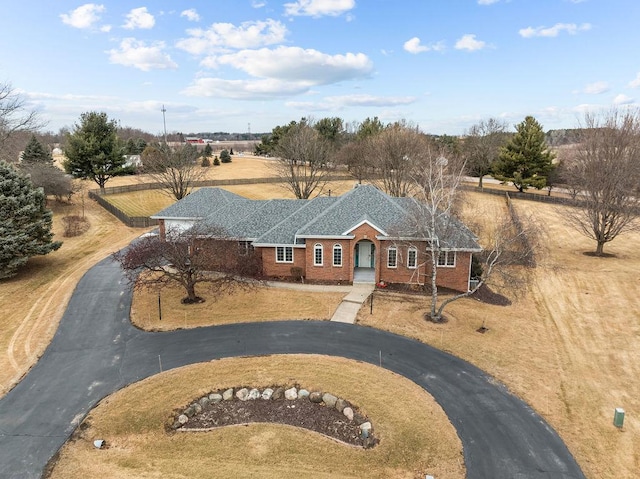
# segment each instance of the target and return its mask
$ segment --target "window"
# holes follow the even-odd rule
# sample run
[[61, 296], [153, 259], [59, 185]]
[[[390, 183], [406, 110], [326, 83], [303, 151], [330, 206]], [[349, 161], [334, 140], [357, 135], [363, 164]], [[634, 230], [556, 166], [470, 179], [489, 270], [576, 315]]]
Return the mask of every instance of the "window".
[[286, 247], [280, 246], [276, 248], [276, 262], [281, 263], [293, 263], [293, 247]]
[[333, 247], [333, 266], [340, 267], [342, 266], [342, 246], [339, 244], [335, 244]]
[[318, 244], [320, 243], [314, 245], [314, 266], [322, 266], [323, 264], [323, 248], [322, 244]]
[[240, 255], [245, 256], [254, 250], [253, 249], [252, 242], [250, 241], [239, 241], [238, 243], [239, 253]]
[[407, 253], [407, 267], [411, 269], [415, 269], [417, 266], [417, 249], [414, 247], [409, 247]]
[[388, 248], [388, 267], [391, 268], [396, 268], [397, 266], [397, 248], [394, 246]]
[[445, 267], [455, 267], [456, 252], [452, 251], [440, 251], [438, 258], [438, 266]]

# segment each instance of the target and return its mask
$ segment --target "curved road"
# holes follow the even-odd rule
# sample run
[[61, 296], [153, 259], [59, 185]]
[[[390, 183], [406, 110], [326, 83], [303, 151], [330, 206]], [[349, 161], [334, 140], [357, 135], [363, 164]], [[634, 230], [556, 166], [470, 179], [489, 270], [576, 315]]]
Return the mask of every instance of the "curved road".
[[131, 294], [118, 265], [108, 257], [88, 271], [78, 284], [54, 338], [42, 357], [25, 378], [0, 401], [0, 478], [39, 478], [49, 459], [54, 455], [93, 406], [104, 397], [122, 387], [159, 372], [159, 355], [164, 370], [221, 357], [290, 353], [310, 353], [334, 355], [378, 364], [381, 351], [383, 366], [412, 380], [432, 394], [448, 415], [462, 440], [468, 479], [585, 478], [565, 445], [549, 425], [529, 407], [484, 372], [466, 362], [419, 342], [379, 330], [347, 324], [314, 321], [258, 323], [202, 328], [165, 333], [144, 333], [132, 327], [129, 321]]

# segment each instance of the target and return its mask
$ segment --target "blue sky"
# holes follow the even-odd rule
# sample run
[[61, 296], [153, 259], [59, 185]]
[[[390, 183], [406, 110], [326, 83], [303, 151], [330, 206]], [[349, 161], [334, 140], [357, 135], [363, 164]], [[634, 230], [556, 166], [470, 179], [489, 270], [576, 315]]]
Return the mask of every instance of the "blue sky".
[[586, 111], [637, 104], [640, 98], [640, 1], [634, 0], [278, 0], [109, 1], [90, 3], [63, 0], [49, 1], [21, 0], [0, 15], [0, 81], [12, 83], [48, 123], [48, 131], [75, 124], [83, 111], [104, 111], [122, 124], [161, 134], [163, 128], [162, 105], [166, 108], [167, 131], [191, 131], [263, 132], [302, 117], [338, 116], [349, 122], [377, 116], [384, 122], [406, 119], [430, 134], [461, 134], [474, 122], [495, 116], [512, 125], [533, 114], [546, 129], [574, 127]]

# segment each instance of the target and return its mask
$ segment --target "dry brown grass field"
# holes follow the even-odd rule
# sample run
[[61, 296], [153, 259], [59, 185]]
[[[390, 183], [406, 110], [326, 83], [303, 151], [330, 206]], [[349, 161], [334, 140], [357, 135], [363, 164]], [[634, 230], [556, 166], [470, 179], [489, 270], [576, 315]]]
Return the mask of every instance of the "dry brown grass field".
[[[461, 479], [465, 477], [461, 443], [443, 411], [430, 395], [409, 380], [374, 366], [345, 359], [314, 356], [287, 355], [258, 358], [225, 359], [169, 371], [132, 385], [108, 397], [90, 413], [74, 438], [63, 447], [59, 460], [50, 477], [69, 479], [89, 477], [132, 478], [170, 477], [177, 478], [243, 477], [274, 479], [291, 476], [322, 478], [359, 478], [412, 479], [430, 474], [440, 479]], [[251, 424], [247, 426], [232, 426], [201, 433], [166, 433], [165, 428], [177, 410], [212, 390], [245, 385], [256, 387], [275, 385], [292, 385], [296, 383], [311, 390], [329, 391], [352, 402], [371, 420], [380, 443], [367, 450], [341, 444], [313, 432], [284, 425]], [[93, 439], [106, 438], [108, 449], [94, 449]]]
[[[521, 273], [529, 276], [527, 291], [507, 307], [491, 306], [469, 298], [452, 304], [446, 311], [449, 322], [443, 325], [430, 324], [421, 318], [428, 304], [422, 297], [378, 292], [372, 316], [367, 308], [360, 311], [359, 324], [382, 328], [419, 339], [470, 361], [493, 375], [532, 406], [560, 433], [588, 477], [594, 479], [637, 478], [640, 467], [640, 313], [638, 306], [637, 272], [640, 268], [640, 234], [621, 237], [604, 249], [616, 257], [598, 258], [582, 254], [595, 249], [595, 244], [566, 226], [563, 217], [564, 207], [521, 201], [515, 203], [517, 210], [535, 215], [542, 225], [542, 249], [537, 256], [538, 266], [532, 270], [523, 269]], [[504, 199], [474, 194], [471, 202], [483, 205], [477, 214], [490, 216], [504, 206]], [[624, 427], [621, 431], [612, 425], [615, 407], [622, 407], [627, 412]], [[482, 335], [477, 330], [484, 322], [489, 331]]]
[[300, 319], [309, 320], [329, 320], [346, 293], [334, 292], [311, 292], [261, 286], [246, 290], [242, 289], [230, 294], [222, 294], [217, 297], [208, 292], [205, 284], [198, 287], [198, 294], [206, 299], [204, 303], [184, 305], [180, 301], [185, 295], [184, 290], [178, 287], [164, 288], [160, 294], [162, 319], [159, 318], [158, 295], [155, 291], [146, 289], [138, 290], [134, 293], [131, 320], [137, 327], [147, 330], [168, 330], [234, 323]]

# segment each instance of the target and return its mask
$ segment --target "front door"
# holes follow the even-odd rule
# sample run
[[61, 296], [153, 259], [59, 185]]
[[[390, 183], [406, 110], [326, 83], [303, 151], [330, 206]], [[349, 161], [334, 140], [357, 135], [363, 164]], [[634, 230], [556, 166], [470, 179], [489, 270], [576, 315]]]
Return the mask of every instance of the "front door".
[[366, 241], [362, 241], [356, 244], [356, 262], [355, 266], [365, 268], [375, 268], [375, 246], [373, 243]]

